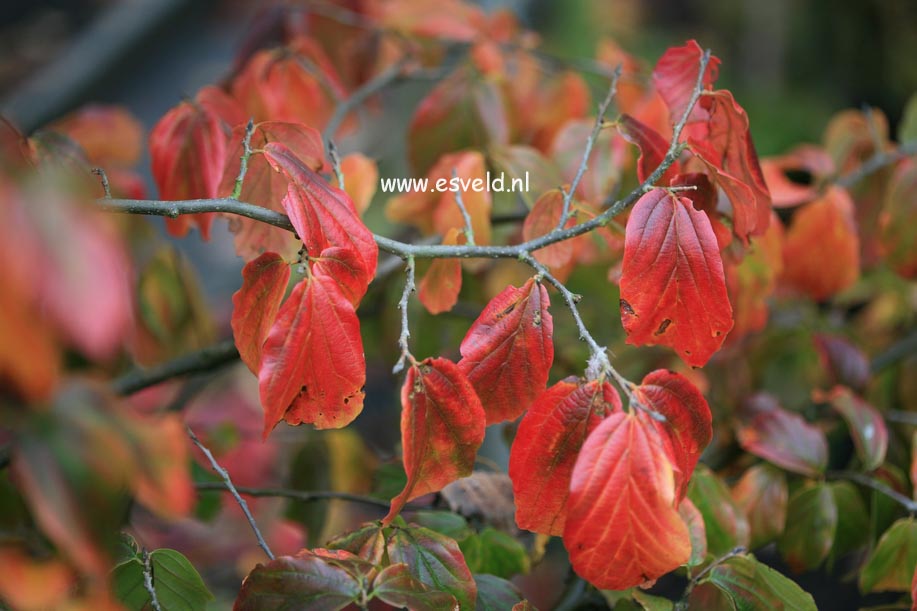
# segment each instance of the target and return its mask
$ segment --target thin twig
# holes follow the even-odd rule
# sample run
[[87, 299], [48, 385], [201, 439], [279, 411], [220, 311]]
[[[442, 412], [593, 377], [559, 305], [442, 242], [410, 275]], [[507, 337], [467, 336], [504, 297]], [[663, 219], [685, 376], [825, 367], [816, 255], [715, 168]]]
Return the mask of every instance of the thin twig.
[[337, 105], [334, 112], [323, 130], [323, 138], [326, 143], [330, 143], [348, 114], [360, 106], [369, 98], [400, 78], [407, 61], [403, 59], [391, 65], [353, 91], [347, 98]]
[[848, 480], [863, 485], [883, 494], [899, 503], [911, 514], [917, 513], [917, 502], [896, 491], [882, 481], [865, 474], [853, 471], [830, 471], [826, 474], [829, 479], [840, 480]]
[[142, 571], [143, 575], [144, 587], [149, 595], [150, 597], [150, 606], [155, 611], [162, 611], [154, 586], [150, 554], [144, 548], [141, 553], [143, 566]]
[[868, 159], [855, 169], [850, 172], [839, 177], [833, 182], [837, 185], [849, 189], [865, 178], [887, 166], [892, 165], [907, 157], [917, 155], [917, 140], [903, 143], [897, 149], [889, 151], [884, 151], [878, 150]]
[[234, 361], [240, 356], [233, 340], [227, 340], [195, 352], [189, 353], [175, 359], [147, 369], [137, 369], [115, 379], [111, 384], [111, 388], [114, 393], [120, 395], [129, 395], [146, 388], [174, 378], [190, 374], [211, 371]]
[[201, 450], [208, 460], [213, 470], [221, 477], [226, 488], [231, 493], [242, 510], [250, 526], [254, 533], [258, 543], [269, 559], [273, 560], [275, 557], [263, 537], [246, 502], [240, 495], [233, 483], [229, 474], [216, 460], [211, 452], [199, 439], [190, 427], [186, 427], [188, 435], [193, 443]]
[[241, 195], [244, 179], [247, 173], [249, 160], [253, 152], [251, 146], [251, 141], [254, 129], [254, 119], [250, 118], [247, 124], [245, 133], [242, 142], [243, 148], [243, 152], [240, 158], [240, 169], [234, 187], [232, 194], [232, 199], [238, 200]]
[[111, 200], [112, 194], [108, 177], [106, 171], [101, 167], [94, 167], [90, 170], [92, 174], [99, 176], [102, 187], [103, 187], [104, 197]]
[[886, 421], [915, 426], [917, 426], [917, 412], [911, 412], [888, 409], [881, 411], [881, 415]]
[[[285, 498], [302, 502], [314, 502], [324, 500], [341, 500], [379, 507], [388, 510], [390, 505], [389, 501], [369, 496], [333, 491], [304, 491], [282, 488], [261, 488], [237, 486], [236, 490], [241, 494], [256, 497], [270, 497]], [[207, 491], [213, 491], [232, 492], [221, 482], [196, 482], [195, 486], [198, 490]]]
[[[683, 149], [678, 140], [692, 110], [703, 90], [703, 74], [709, 61], [710, 53], [708, 49], [702, 57], [697, 82], [684, 114], [673, 129], [673, 136], [669, 149], [658, 167], [645, 180], [622, 199], [616, 202], [601, 214], [589, 220], [560, 231], [555, 230], [531, 240], [514, 245], [443, 245], [409, 244], [378, 235], [373, 236], [380, 249], [404, 258], [411, 256], [419, 258], [516, 258], [544, 247], [585, 234], [608, 223], [642, 196], [647, 185], [653, 185], [677, 159]], [[98, 200], [99, 206], [108, 211], [176, 217], [183, 214], [206, 212], [220, 212], [237, 214], [294, 232], [289, 219], [284, 215], [256, 205], [236, 201], [230, 198], [177, 201], [135, 200]]]
[[917, 353], [917, 330], [893, 343], [882, 352], [874, 357], [870, 364], [870, 369], [873, 374], [880, 372], [913, 354]]
[[596, 119], [593, 128], [588, 137], [580, 164], [571, 184], [567, 190], [562, 189], [563, 199], [562, 212], [556, 230], [563, 230], [571, 215], [572, 200], [579, 185], [588, 167], [588, 162], [598, 136], [605, 124], [604, 118], [608, 108], [617, 91], [617, 84], [623, 67], [619, 64], [614, 71], [608, 91], [605, 98], [598, 106]]
[[410, 255], [405, 258], [406, 266], [406, 276], [404, 288], [401, 299], [399, 301], [398, 306], [401, 312], [401, 331], [398, 342], [401, 353], [399, 358], [392, 370], [395, 375], [404, 369], [406, 360], [414, 361], [414, 357], [410, 353], [408, 341], [410, 337], [410, 332], [408, 316], [408, 311], [409, 297], [415, 290], [415, 259]]
[[340, 157], [336, 146], [333, 140], [329, 139], [327, 142], [327, 147], [333, 173], [337, 181], [338, 186], [341, 190], [345, 188], [344, 175], [342, 170]]
[[[472, 220], [468, 211], [465, 205], [463, 196], [461, 190], [457, 189], [455, 190], [454, 195], [455, 202], [460, 211], [464, 221], [464, 232], [466, 239], [466, 243], [469, 245], [475, 245], [474, 233], [473, 229]], [[458, 184], [458, 177], [457, 168], [453, 168], [452, 173], [452, 177], [455, 184]]]
[[681, 611], [687, 608], [688, 599], [694, 588], [716, 568], [732, 558], [746, 553], [747, 549], [742, 546], [738, 546], [721, 556], [715, 559], [707, 566], [689, 581], [676, 607], [677, 611]]

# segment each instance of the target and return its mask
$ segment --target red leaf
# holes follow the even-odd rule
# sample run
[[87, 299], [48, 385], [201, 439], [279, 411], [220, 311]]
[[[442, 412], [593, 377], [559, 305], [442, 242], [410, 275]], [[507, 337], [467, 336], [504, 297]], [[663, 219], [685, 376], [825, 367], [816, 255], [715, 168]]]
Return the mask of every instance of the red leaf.
[[[663, 161], [670, 144], [657, 132], [652, 128], [629, 115], [625, 114], [618, 120], [617, 127], [619, 132], [623, 138], [640, 149], [641, 154], [637, 162], [637, 172], [638, 180], [642, 183]], [[677, 161], [656, 182], [660, 184], [666, 184], [680, 171]]]
[[379, 175], [376, 162], [360, 153], [353, 153], [343, 157], [339, 165], [344, 178], [344, 186], [338, 185], [335, 178], [334, 186], [343, 189], [353, 201], [359, 215], [363, 215], [370, 204], [379, 184]]
[[857, 454], [865, 470], [871, 471], [882, 465], [885, 459], [889, 438], [888, 429], [882, 416], [874, 407], [845, 387], [837, 386], [829, 393], [822, 397], [816, 395], [816, 400], [827, 400], [831, 405], [844, 419], [853, 439]]
[[679, 500], [683, 498], [687, 490], [688, 483], [701, 454], [712, 439], [712, 414], [704, 397], [688, 379], [677, 373], [666, 370], [656, 370], [645, 376], [640, 385], [635, 390], [635, 394], [645, 406], [665, 416], [666, 422], [654, 422], [661, 433], [670, 437], [672, 444], [671, 462], [675, 471], [676, 486]]
[[490, 301], [470, 328], [462, 342], [460, 349], [462, 357], [458, 364], [474, 387], [484, 407], [488, 425], [517, 418], [544, 390], [553, 360], [553, 320], [548, 308], [550, 303], [545, 286], [531, 278], [522, 288], [510, 286]]
[[336, 283], [342, 292], [356, 309], [368, 289], [367, 277], [364, 260], [358, 253], [351, 249], [339, 247], [329, 247], [324, 249], [318, 257], [310, 257], [313, 273], [327, 277]]
[[[242, 110], [228, 100], [224, 104], [218, 100], [229, 96], [214, 87], [207, 87], [199, 92], [195, 101], [182, 102], [163, 116], [153, 129], [150, 136], [150, 150], [153, 176], [163, 200], [176, 200], [217, 197], [226, 163], [233, 123], [242, 117]], [[192, 216], [182, 216], [175, 219], [166, 219], [167, 227], [172, 235], [184, 236], [190, 227]], [[204, 239], [208, 239], [210, 226], [216, 213], [204, 213], [193, 217]], [[235, 115], [230, 117], [221, 114], [227, 108]]]
[[[250, 144], [254, 150], [262, 150], [267, 143], [280, 142], [291, 150], [300, 161], [318, 172], [324, 165], [324, 151], [321, 136], [315, 129], [299, 124], [276, 122], [256, 123]], [[299, 244], [290, 232], [247, 218], [231, 215], [228, 217], [230, 230], [235, 234], [235, 247], [238, 254], [247, 260], [257, 257], [264, 251], [273, 251], [289, 258], [293, 257], [299, 248]], [[254, 154], [249, 159], [248, 168], [239, 199], [282, 213], [281, 199], [287, 195], [289, 180], [286, 174], [274, 171], [263, 154]], [[243, 153], [243, 138], [247, 127], [240, 125], [233, 132], [218, 193], [221, 197], [232, 195], [240, 169], [240, 159]]]
[[265, 412], [264, 437], [283, 419], [291, 424], [308, 423], [320, 429], [344, 427], [362, 411], [365, 379], [365, 362], [358, 319], [352, 305], [333, 280], [325, 276], [316, 274], [297, 284], [288, 299], [283, 303], [263, 345], [259, 381], [261, 399]]
[[824, 432], [808, 423], [799, 415], [776, 406], [759, 412], [749, 421], [741, 426], [737, 432], [738, 442], [745, 450], [790, 471], [812, 477], [818, 476], [826, 468], [828, 456], [828, 447]]
[[917, 202], [917, 163], [910, 161], [903, 161], [895, 170], [884, 194], [884, 198], [878, 219], [878, 232], [879, 250], [889, 266], [902, 276], [909, 279], [917, 278]]
[[[670, 110], [670, 123], [675, 124], [684, 115], [697, 81], [703, 51], [696, 41], [691, 39], [684, 46], [669, 48], [658, 61], [653, 72], [653, 83]], [[720, 61], [717, 57], [711, 55], [703, 79], [703, 89], [710, 89], [717, 78]], [[707, 112], [696, 104], [689, 118], [689, 122], [705, 121], [708, 117]]]
[[401, 426], [404, 464], [407, 480], [404, 490], [392, 500], [391, 510], [382, 523], [389, 524], [406, 503], [425, 494], [437, 491], [458, 478], [468, 476], [472, 471], [476, 453], [484, 439], [485, 417], [483, 409], [474, 389], [457, 365], [444, 358], [429, 358], [410, 367], [401, 393], [402, 407]]
[[571, 477], [569, 507], [563, 537], [574, 571], [597, 588], [618, 590], [649, 583], [688, 561], [692, 552], [688, 529], [677, 511], [674, 474], [662, 440], [657, 431], [636, 414], [619, 412], [611, 414], [591, 433], [582, 448]]
[[[434, 315], [451, 310], [457, 301], [462, 285], [462, 272], [460, 260], [453, 258], [434, 259], [419, 283], [418, 292], [418, 299], [430, 313]], [[452, 227], [446, 234], [442, 243], [446, 245], [454, 245], [459, 243], [462, 230]]]
[[243, 269], [243, 284], [233, 296], [233, 313], [231, 323], [236, 346], [239, 350], [241, 359], [253, 373], [257, 373], [260, 367], [262, 346], [276, 317], [290, 277], [290, 268], [279, 254], [267, 252], [261, 256], [247, 263]]
[[269, 143], [264, 146], [264, 154], [270, 164], [287, 175], [291, 181], [286, 197], [282, 201], [283, 206], [308, 252], [314, 255], [319, 254], [329, 247], [339, 247], [351, 250], [365, 262], [365, 285], [369, 284], [375, 274], [378, 255], [378, 248], [372, 234], [359, 218], [353, 203], [345, 192], [330, 185], [317, 174], [290, 149], [281, 143]]
[[590, 434], [608, 414], [615, 413], [621, 408], [620, 396], [609, 383], [588, 382], [569, 378], [557, 383], [538, 396], [519, 426], [510, 454], [509, 469], [516, 506], [516, 521], [519, 527], [543, 534], [563, 535], [567, 514], [571, 475], [582, 445]]
[[860, 267], [860, 244], [854, 214], [854, 204], [848, 193], [839, 187], [829, 187], [823, 197], [800, 208], [793, 217], [785, 238], [783, 252], [784, 268], [781, 280], [794, 289], [818, 301], [825, 300], [854, 284], [859, 277]]
[[[750, 132], [748, 118], [744, 110], [736, 102], [729, 90], [721, 90], [702, 97], [698, 105], [707, 110], [710, 118], [704, 127], [696, 129], [689, 139], [692, 151], [707, 165], [711, 178], [721, 186], [732, 204], [732, 214], [735, 234], [745, 243], [749, 235], [760, 235], [765, 232], [769, 223], [771, 211], [771, 198], [761, 170]], [[742, 190], [735, 182], [748, 188]]]
[[732, 311], [726, 291], [723, 267], [714, 233], [706, 215], [694, 209], [689, 199], [672, 196], [662, 189], [655, 189], [638, 200], [627, 222], [621, 281], [621, 315], [628, 343], [635, 345], [661, 344], [673, 347], [687, 364], [702, 367], [719, 348], [733, 324]]
[[[775, 208], [793, 207], [815, 199], [819, 193], [815, 183], [835, 173], [834, 162], [823, 148], [804, 144], [796, 147], [791, 151], [778, 157], [765, 158], [761, 160], [761, 169]], [[811, 182], [802, 183], [791, 180], [787, 175], [789, 171], [803, 172], [811, 175]]]

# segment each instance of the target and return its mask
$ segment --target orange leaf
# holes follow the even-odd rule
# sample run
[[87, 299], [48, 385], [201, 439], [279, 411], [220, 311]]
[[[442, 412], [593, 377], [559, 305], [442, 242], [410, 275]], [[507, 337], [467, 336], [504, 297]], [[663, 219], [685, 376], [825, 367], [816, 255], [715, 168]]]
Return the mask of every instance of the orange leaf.
[[656, 370], [646, 375], [639, 386], [635, 390], [635, 395], [643, 405], [665, 416], [666, 422], [653, 421], [659, 431], [670, 438], [672, 449], [669, 455], [675, 472], [676, 486], [679, 500], [683, 498], [687, 490], [688, 483], [701, 454], [712, 439], [712, 415], [706, 400], [694, 385], [684, 376], [668, 370]]
[[42, 560], [34, 557], [24, 550], [17, 547], [2, 547], [0, 551], [0, 597], [16, 609], [31, 610], [62, 608], [76, 581], [76, 577], [71, 569], [63, 562], [57, 559]]
[[279, 254], [267, 252], [257, 258], [247, 263], [242, 271], [243, 283], [241, 287], [233, 296], [233, 312], [231, 324], [236, 345], [239, 350], [241, 359], [253, 373], [257, 373], [260, 366], [262, 346], [275, 319], [287, 287], [290, 275], [290, 268]]
[[539, 395], [520, 424], [510, 452], [509, 469], [516, 506], [516, 521], [519, 527], [542, 534], [563, 535], [567, 515], [571, 475], [582, 445], [590, 434], [608, 414], [615, 413], [621, 408], [620, 396], [609, 383], [587, 382], [572, 377], [557, 383]]
[[82, 147], [91, 163], [104, 166], [132, 166], [138, 162], [142, 151], [143, 128], [139, 121], [125, 108], [112, 105], [87, 105], [48, 126], [48, 129], [65, 134]]
[[837, 187], [829, 187], [824, 196], [800, 208], [793, 217], [785, 238], [783, 250], [784, 269], [781, 279], [786, 285], [818, 301], [826, 300], [855, 283], [859, 276], [860, 268], [860, 246], [854, 214], [854, 205], [847, 191]]
[[655, 189], [638, 200], [627, 222], [621, 281], [621, 315], [628, 343], [635, 345], [661, 344], [673, 347], [685, 362], [693, 366], [703, 366], [719, 348], [733, 324], [732, 313], [726, 290], [723, 267], [714, 233], [707, 215], [695, 210], [689, 199], [672, 196], [662, 189]]
[[437, 491], [457, 479], [471, 474], [476, 453], [484, 439], [485, 419], [483, 408], [471, 384], [456, 364], [444, 358], [428, 358], [422, 362], [413, 364], [408, 371], [401, 395], [402, 405], [401, 427], [404, 465], [408, 480], [404, 490], [392, 500], [391, 509], [382, 522], [387, 525], [396, 517], [406, 503], [425, 494]]
[[477, 391], [485, 410], [488, 425], [517, 418], [544, 391], [553, 358], [553, 320], [548, 308], [550, 303], [545, 286], [530, 278], [522, 288], [510, 286], [490, 301], [470, 328], [462, 342], [459, 366]]
[[358, 213], [361, 217], [369, 206], [377, 188], [379, 177], [376, 162], [360, 153], [353, 153], [341, 158], [340, 169], [344, 176], [344, 184], [342, 188], [335, 180], [334, 186], [343, 189], [353, 201]]
[[319, 429], [340, 428], [350, 423], [362, 411], [366, 370], [359, 322], [353, 307], [333, 279], [316, 273], [296, 285], [288, 299], [283, 303], [263, 345], [259, 381], [261, 401], [265, 411], [264, 438], [282, 418], [290, 424], [308, 423]]
[[[457, 301], [462, 285], [462, 272], [460, 259], [452, 258], [434, 259], [419, 283], [418, 292], [418, 299], [430, 313], [434, 315], [451, 310]], [[459, 228], [450, 228], [442, 242], [445, 246], [458, 244], [462, 233]]]
[[572, 474], [568, 512], [563, 537], [573, 568], [579, 575], [597, 588], [619, 590], [650, 583], [688, 561], [692, 552], [688, 529], [677, 510], [674, 473], [662, 440], [655, 428], [634, 412], [611, 413], [589, 436], [581, 449]]
[[[539, 197], [524, 221], [522, 231], [524, 240], [528, 241], [554, 231], [558, 226], [563, 209], [563, 194], [557, 189], [553, 189]], [[564, 240], [537, 250], [533, 254], [537, 260], [550, 268], [561, 268], [567, 265], [573, 259], [575, 252], [576, 240]], [[572, 226], [577, 221], [572, 217], [565, 223], [565, 227]]]

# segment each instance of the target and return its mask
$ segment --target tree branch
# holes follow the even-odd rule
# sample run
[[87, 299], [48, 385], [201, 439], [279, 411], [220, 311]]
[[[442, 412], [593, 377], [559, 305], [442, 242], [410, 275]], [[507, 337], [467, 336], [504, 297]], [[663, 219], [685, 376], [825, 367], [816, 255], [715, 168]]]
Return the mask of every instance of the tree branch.
[[404, 290], [398, 304], [401, 314], [401, 331], [398, 342], [401, 353], [400, 357], [394, 366], [392, 372], [396, 374], [403, 370], [406, 360], [414, 361], [414, 356], [410, 353], [408, 341], [410, 336], [410, 332], [408, 316], [409, 297], [415, 290], [415, 261], [411, 255], [406, 258], [406, 276]]
[[734, 557], [746, 553], [747, 549], [742, 546], [738, 546], [721, 556], [715, 559], [707, 566], [695, 576], [691, 578], [676, 606], [676, 610], [681, 611], [687, 609], [688, 599], [693, 590], [713, 569]]
[[917, 155], [917, 141], [911, 141], [901, 144], [897, 149], [890, 151], [884, 151], [878, 150], [868, 159], [855, 169], [850, 172], [839, 177], [834, 182], [836, 185], [847, 188], [852, 187], [865, 178], [887, 166], [892, 165], [905, 158], [910, 156]]
[[274, 560], [275, 557], [263, 537], [246, 502], [240, 495], [238, 490], [234, 485], [229, 474], [226, 469], [220, 466], [211, 452], [198, 438], [190, 427], [186, 427], [189, 436], [191, 440], [203, 453], [208, 460], [213, 470], [222, 478], [225, 488], [231, 493], [242, 510], [248, 522], [256, 537], [258, 544], [262, 549], [270, 560]]
[[917, 513], [917, 502], [896, 491], [882, 481], [865, 474], [853, 471], [830, 471], [826, 474], [829, 479], [840, 480], [848, 480], [863, 485], [883, 494], [901, 504], [909, 513], [913, 514]]
[[[237, 491], [242, 494], [254, 497], [272, 497], [285, 498], [306, 503], [324, 500], [341, 500], [373, 506], [388, 510], [390, 505], [389, 501], [368, 496], [334, 491], [304, 491], [282, 488], [235, 487]], [[196, 482], [195, 487], [202, 491], [211, 491], [232, 492], [221, 482]]]
[[183, 355], [177, 358], [147, 369], [136, 369], [114, 380], [111, 385], [112, 392], [119, 395], [129, 395], [146, 388], [176, 377], [213, 370], [235, 361], [240, 356], [234, 342], [230, 339], [194, 352]]
[[562, 230], [570, 217], [572, 201], [576, 191], [587, 169], [589, 159], [598, 136], [604, 126], [604, 119], [608, 108], [617, 91], [617, 84], [621, 74], [622, 68], [619, 64], [614, 71], [609, 89], [603, 101], [599, 104], [596, 119], [585, 146], [582, 159], [572, 182], [567, 190], [562, 189], [563, 197], [562, 212], [556, 230]]
[[403, 70], [408, 62], [405, 58], [388, 67], [353, 91], [347, 98], [337, 105], [334, 112], [328, 121], [322, 133], [323, 139], [327, 145], [337, 132], [343, 122], [350, 113], [361, 105], [368, 99], [402, 77]]

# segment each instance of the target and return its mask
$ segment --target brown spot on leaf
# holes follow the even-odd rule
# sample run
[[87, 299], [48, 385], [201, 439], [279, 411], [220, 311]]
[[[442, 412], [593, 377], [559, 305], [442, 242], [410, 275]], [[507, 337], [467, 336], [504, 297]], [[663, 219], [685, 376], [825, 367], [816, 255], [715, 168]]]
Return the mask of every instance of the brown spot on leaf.
[[631, 316], [636, 316], [635, 312], [629, 302], [621, 298], [620, 303], [620, 308], [622, 313]]
[[661, 323], [655, 333], [655, 335], [662, 335], [667, 329], [671, 323], [671, 319], [665, 318]]

